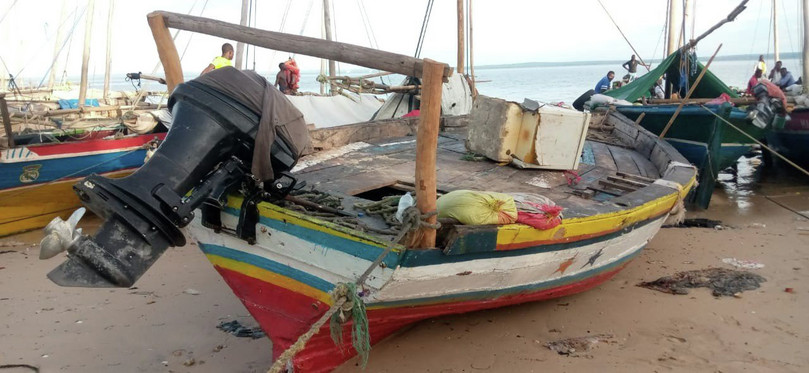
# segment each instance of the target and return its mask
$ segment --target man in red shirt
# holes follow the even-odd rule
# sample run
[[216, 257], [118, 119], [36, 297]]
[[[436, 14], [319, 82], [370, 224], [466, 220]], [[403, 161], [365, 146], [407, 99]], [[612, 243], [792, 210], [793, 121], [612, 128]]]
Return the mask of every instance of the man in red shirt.
[[753, 87], [754, 87], [758, 84], [758, 80], [762, 77], [762, 70], [760, 69], [756, 69], [755, 72], [748, 82], [746, 93], [746, 94], [753, 95]]

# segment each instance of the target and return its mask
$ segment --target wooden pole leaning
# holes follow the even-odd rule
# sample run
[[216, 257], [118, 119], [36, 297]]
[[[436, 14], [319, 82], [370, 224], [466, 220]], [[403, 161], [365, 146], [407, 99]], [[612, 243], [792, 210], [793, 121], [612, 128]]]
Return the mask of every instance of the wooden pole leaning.
[[665, 127], [661, 132], [659, 136], [660, 139], [664, 138], [666, 134], [675, 121], [686, 102], [687, 102], [696, 88], [699, 84], [704, 75], [707, 71], [715, 57], [718, 53], [722, 46], [722, 44], [720, 44], [703, 69], [698, 76], [694, 83], [689, 90], [685, 98], [681, 100], [681, 101], [671, 118]]
[[177, 85], [183, 82], [183, 75], [179, 55], [171, 35], [166, 25], [164, 15], [159, 12], [153, 12], [147, 15], [147, 20], [157, 47], [159, 57], [164, 69], [167, 90], [170, 94]]
[[[419, 122], [417, 132], [415, 183], [416, 187], [416, 204], [422, 215], [436, 211], [436, 157], [441, 107], [443, 73], [445, 65], [429, 59], [425, 59], [424, 64], [422, 97]], [[417, 248], [435, 248], [436, 232], [434, 228], [420, 226], [419, 230]], [[438, 217], [434, 215], [427, 218], [428, 224], [436, 224]]]
[[4, 128], [7, 138], [9, 148], [14, 148], [15, 146], [14, 136], [9, 113], [7, 105], [5, 98], [5, 93], [0, 93], [0, 114], [2, 118]]
[[[378, 70], [387, 71], [410, 76], [422, 76], [423, 68], [423, 61], [413, 57], [345, 43], [337, 42], [302, 36], [257, 29], [212, 19], [162, 11], [151, 12], [147, 17], [151, 20], [154, 17], [162, 17], [162, 26], [210, 35], [284, 52], [294, 53], [343, 62]], [[444, 64], [443, 77], [449, 77], [452, 73], [452, 68]], [[155, 26], [152, 26], [153, 36], [155, 32]]]

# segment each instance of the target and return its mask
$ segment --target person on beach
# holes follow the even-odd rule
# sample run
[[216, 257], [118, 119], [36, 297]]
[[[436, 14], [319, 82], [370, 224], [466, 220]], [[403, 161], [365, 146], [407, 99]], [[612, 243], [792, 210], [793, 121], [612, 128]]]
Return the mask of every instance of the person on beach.
[[772, 82], [777, 84], [781, 80], [782, 76], [781, 75], [782, 61], [777, 61], [775, 65], [773, 70], [769, 73], [768, 79]]
[[766, 69], [766, 64], [764, 60], [764, 56], [760, 54], [759, 59], [756, 65], [756, 69], [761, 70], [762, 74], [762, 75], [766, 74], [767, 68]]
[[600, 94], [610, 89], [611, 85], [610, 85], [615, 75], [614, 71], [609, 71], [606, 76], [601, 79], [596, 85], [594, 89], [595, 92]]
[[222, 55], [215, 57], [211, 63], [202, 71], [200, 75], [207, 73], [213, 70], [227, 66], [232, 66], [232, 60], [234, 56], [234, 51], [233, 47], [230, 43], [226, 43], [221, 46]]
[[746, 94], [751, 95], [753, 95], [753, 88], [760, 82], [758, 82], [761, 77], [762, 77], [763, 73], [761, 69], [756, 69], [753, 75], [748, 82], [746, 93]]
[[288, 94], [290, 90], [289, 83], [290, 79], [289, 75], [287, 71], [287, 66], [283, 62], [279, 64], [279, 71], [276, 76], [275, 84], [282, 93]]
[[642, 64], [637, 60], [635, 54], [631, 55], [631, 59], [623, 64], [622, 67], [626, 69], [628, 71], [629, 79], [630, 82], [635, 80], [636, 78], [637, 66], [640, 64], [646, 67], [650, 67], [648, 65]]
[[788, 71], [786, 67], [781, 67], [780, 70], [781, 79], [777, 82], [774, 82], [783, 90], [797, 83], [796, 82], [792, 74]]

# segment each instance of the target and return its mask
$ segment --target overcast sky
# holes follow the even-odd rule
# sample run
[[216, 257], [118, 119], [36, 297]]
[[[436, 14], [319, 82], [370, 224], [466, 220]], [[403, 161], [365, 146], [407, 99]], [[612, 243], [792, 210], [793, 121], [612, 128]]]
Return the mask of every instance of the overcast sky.
[[[611, 60], [628, 58], [632, 51], [596, 0], [541, 1], [537, 0], [473, 0], [474, 60], [476, 65], [558, 61]], [[234, 23], [239, 23], [241, 0], [159, 0], [116, 1], [114, 6], [113, 25], [112, 70], [116, 73], [139, 71], [151, 72], [158, 60], [156, 49], [146, 21], [146, 14], [156, 9], [198, 15], [206, 3], [202, 16]], [[62, 3], [57, 0], [0, 0], [0, 18], [5, 17], [0, 26], [0, 55], [11, 71], [37, 83], [51, 64]], [[372, 30], [380, 49], [413, 56], [424, 16], [427, 0], [333, 0], [337, 40], [370, 47], [368, 29]], [[700, 43], [697, 52], [706, 59], [720, 43], [725, 43], [719, 55], [755, 54], [771, 52], [771, 0], [751, 0], [747, 9], [732, 23], [727, 24]], [[662, 58], [664, 40], [662, 36], [666, 7], [666, 0], [601, 0], [644, 59]], [[321, 37], [322, 0], [257, 0], [257, 28], [316, 37]], [[456, 0], [435, 0], [421, 56], [456, 65]], [[59, 60], [68, 60], [67, 74], [73, 76], [80, 74], [85, 19], [78, 19], [89, 0], [66, 0], [67, 18], [62, 24], [67, 35], [73, 28], [72, 40], [66, 43]], [[224, 40], [197, 34], [189, 41], [190, 34], [182, 31], [175, 43], [180, 54], [189, 45], [182, 62], [184, 73], [194, 74], [203, 69], [219, 51]], [[779, 0], [780, 52], [801, 51], [801, 42], [799, 0]], [[110, 0], [96, 0], [93, 19], [90, 73], [103, 74], [104, 67], [108, 11]], [[696, 29], [699, 34], [726, 16], [741, 1], [737, 0], [691, 0], [696, 2]], [[260, 50], [255, 59], [257, 71], [277, 70], [277, 64], [287, 58], [287, 53]], [[320, 60], [298, 56], [298, 63], [304, 69], [320, 69]], [[367, 28], [361, 14], [362, 6], [369, 17]]]

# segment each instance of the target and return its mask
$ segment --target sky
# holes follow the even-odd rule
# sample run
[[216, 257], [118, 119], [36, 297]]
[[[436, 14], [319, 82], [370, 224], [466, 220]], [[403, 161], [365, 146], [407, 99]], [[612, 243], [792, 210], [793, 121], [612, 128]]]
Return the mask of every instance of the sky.
[[[472, 0], [473, 49], [475, 65], [627, 59], [634, 53], [596, 0]], [[80, 74], [82, 49], [85, 33], [85, 20], [82, 16], [89, 0], [0, 0], [0, 55], [11, 73], [38, 85], [52, 64], [55, 46], [62, 48], [56, 69], [72, 77]], [[127, 72], [151, 73], [158, 62], [157, 52], [145, 16], [154, 9], [193, 14], [239, 24], [241, 0], [94, 0], [89, 74], [104, 74], [109, 6], [114, 1], [112, 24], [112, 71], [116, 78]], [[415, 51], [428, 0], [332, 0], [336, 40], [412, 56]], [[771, 53], [771, 0], [752, 0], [736, 21], [725, 25], [702, 41], [697, 48], [698, 55], [708, 58], [722, 42], [721, 55]], [[663, 58], [666, 0], [601, 0], [643, 59]], [[323, 0], [252, 0], [256, 5], [254, 26], [262, 29], [321, 38]], [[420, 56], [456, 65], [457, 28], [456, 0], [435, 0]], [[192, 75], [202, 70], [219, 52], [223, 39], [182, 31], [174, 43], [182, 55], [183, 73]], [[799, 52], [802, 46], [799, 0], [779, 0], [778, 18], [781, 52]], [[737, 0], [692, 0], [695, 4], [695, 28], [698, 35], [725, 17], [741, 1]], [[290, 54], [258, 48], [257, 54], [251, 47], [248, 65], [262, 72], [273, 72]], [[294, 56], [303, 70], [320, 70], [321, 60], [303, 56]], [[72, 38], [56, 43], [56, 33], [60, 25]], [[350, 73], [350, 66], [341, 66], [341, 73]], [[63, 3], [66, 15], [61, 19]]]

